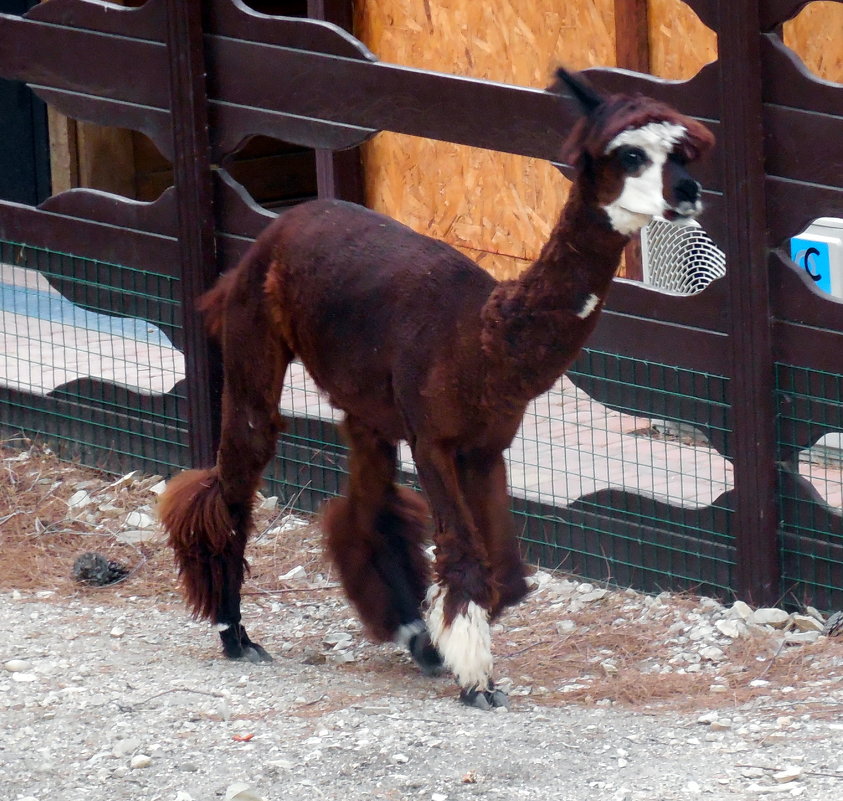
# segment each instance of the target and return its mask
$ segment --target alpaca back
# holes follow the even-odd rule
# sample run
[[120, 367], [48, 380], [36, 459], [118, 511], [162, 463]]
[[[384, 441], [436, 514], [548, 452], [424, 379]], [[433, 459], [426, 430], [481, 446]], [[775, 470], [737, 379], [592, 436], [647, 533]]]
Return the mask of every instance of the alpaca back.
[[[265, 286], [267, 303], [281, 335], [334, 405], [376, 423], [394, 439], [405, 435], [396, 395], [419, 396], [433, 372], [445, 370], [438, 383], [471, 382], [478, 354], [482, 307], [497, 283], [475, 263], [445, 243], [426, 237], [387, 217], [355, 205], [338, 201], [313, 201], [288, 210], [268, 234], [272, 242], [272, 259]], [[462, 363], [458, 354], [471, 354]]]

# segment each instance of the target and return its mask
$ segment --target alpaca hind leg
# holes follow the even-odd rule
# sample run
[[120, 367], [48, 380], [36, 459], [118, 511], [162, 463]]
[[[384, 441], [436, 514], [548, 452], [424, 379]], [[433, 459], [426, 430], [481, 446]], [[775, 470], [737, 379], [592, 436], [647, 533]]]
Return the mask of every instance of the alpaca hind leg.
[[371, 637], [377, 641], [395, 641], [407, 647], [413, 659], [425, 673], [435, 673], [441, 665], [441, 659], [432, 644], [422, 617], [421, 606], [429, 580], [429, 567], [422, 549], [427, 528], [428, 512], [423, 500], [411, 491], [394, 485], [397, 456], [396, 446], [350, 417], [344, 424], [343, 431], [350, 447], [347, 497], [333, 499], [325, 508], [323, 523], [328, 553], [337, 567], [347, 596], [356, 608]]
[[423, 547], [428, 528], [429, 511], [423, 499], [408, 488], [394, 486], [388, 493], [374, 526], [381, 536], [384, 546], [375, 551], [374, 564], [377, 571], [390, 588], [394, 605], [400, 624], [392, 639], [407, 648], [413, 660], [425, 675], [438, 675], [442, 667], [442, 658], [433, 643], [423, 618], [421, 609], [430, 580], [430, 569]]
[[480, 533], [484, 540], [498, 594], [497, 602], [491, 610], [491, 616], [494, 620], [506, 607], [516, 604], [527, 595], [526, 570], [519, 548], [510, 506], [505, 463], [501, 453], [476, 452], [462, 456], [458, 461], [460, 482]]
[[227, 562], [229, 569], [223, 579], [223, 590], [217, 614], [217, 625], [224, 656], [229, 659], [256, 663], [273, 661], [271, 655], [259, 644], [251, 640], [241, 622], [240, 604], [241, 600], [241, 590], [246, 564], [241, 554], [240, 560]]
[[460, 689], [460, 700], [469, 705], [484, 709], [508, 705], [507, 695], [495, 687], [492, 679], [493, 665], [490, 624], [491, 610], [497, 606], [497, 596], [484, 543], [479, 535], [459, 482], [455, 455], [452, 450], [437, 443], [416, 442], [413, 451], [421, 482], [429, 498], [435, 519], [436, 567], [437, 582], [427, 591], [428, 623], [434, 644], [440, 652], [446, 665], [454, 674]]
[[159, 503], [159, 515], [167, 531], [186, 599], [196, 619], [206, 619], [217, 626], [222, 642], [224, 655], [229, 658], [253, 661], [270, 661], [269, 655], [258, 645], [252, 642], [240, 624], [240, 588], [246, 568], [244, 553], [248, 531], [243, 508], [229, 507], [223, 496], [218, 469], [184, 471], [171, 480]]
[[283, 378], [293, 355], [282, 343], [272, 341], [265, 353], [263, 369], [253, 371], [239, 366], [225, 370], [226, 387], [223, 397], [223, 424], [217, 464], [221, 478], [225, 482], [223, 494], [238, 523], [235, 528], [239, 558], [228, 562], [222, 576], [223, 589], [219, 605], [214, 616], [225, 656], [231, 659], [258, 662], [272, 661], [271, 656], [263, 647], [251, 640], [241, 622], [241, 588], [248, 566], [244, 557], [246, 543], [253, 526], [252, 517], [254, 499], [264, 467], [274, 455], [278, 435], [283, 428], [278, 409]]
[[241, 584], [248, 568], [244, 555], [252, 524], [252, 507], [263, 469], [275, 452], [276, 438], [282, 427], [278, 406], [285, 371], [293, 355], [276, 334], [261, 302], [262, 292], [236, 286], [230, 291], [242, 294], [226, 313], [223, 344], [224, 379], [221, 436], [216, 465], [212, 469], [187, 471], [172, 479], [160, 501], [159, 514], [168, 532], [185, 595], [195, 617], [208, 620], [217, 626], [226, 658], [268, 662], [270, 654], [250, 640], [240, 621]]

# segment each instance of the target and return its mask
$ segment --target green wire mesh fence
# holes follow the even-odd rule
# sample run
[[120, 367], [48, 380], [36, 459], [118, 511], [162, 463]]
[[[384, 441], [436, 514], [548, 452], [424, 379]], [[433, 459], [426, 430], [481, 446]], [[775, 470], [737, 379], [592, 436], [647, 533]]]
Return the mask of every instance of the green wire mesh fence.
[[3, 427], [7, 433], [20, 430], [49, 442], [63, 456], [115, 472], [128, 468], [167, 473], [187, 462], [183, 411], [184, 359], [178, 347], [180, 332], [180, 305], [177, 280], [170, 276], [47, 251], [11, 242], [0, 242], [0, 308], [3, 345], [0, 361], [0, 400]]
[[789, 599], [797, 603], [819, 603], [830, 608], [838, 607], [843, 599], [843, 433], [843, 375], [780, 363], [775, 367], [779, 411], [778, 434], [780, 469], [779, 495], [781, 526], [780, 552], [783, 589]]
[[666, 588], [693, 588], [726, 596], [732, 585], [734, 546], [726, 493], [732, 488], [732, 467], [711, 444], [727, 442], [729, 430], [728, 383], [721, 377], [587, 349], [564, 379], [547, 395], [539, 399], [525, 420], [522, 442], [516, 442], [510, 455], [514, 486], [522, 473], [531, 491], [525, 501], [515, 497], [516, 510], [522, 519], [528, 553], [545, 564], [566, 567], [584, 575], [655, 590]]

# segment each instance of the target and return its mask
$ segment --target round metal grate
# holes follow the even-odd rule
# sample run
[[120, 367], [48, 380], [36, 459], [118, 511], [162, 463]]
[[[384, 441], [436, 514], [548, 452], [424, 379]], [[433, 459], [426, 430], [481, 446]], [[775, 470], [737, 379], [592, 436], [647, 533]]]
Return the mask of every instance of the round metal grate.
[[714, 243], [705, 231], [695, 222], [679, 226], [656, 218], [642, 232], [642, 256], [644, 281], [653, 286], [681, 294], [693, 294], [701, 291], [714, 280], [725, 275], [725, 255]]

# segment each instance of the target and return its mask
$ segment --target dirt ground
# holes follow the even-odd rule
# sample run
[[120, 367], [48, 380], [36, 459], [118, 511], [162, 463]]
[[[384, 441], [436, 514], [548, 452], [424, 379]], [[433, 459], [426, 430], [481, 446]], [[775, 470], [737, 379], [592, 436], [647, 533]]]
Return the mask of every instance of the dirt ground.
[[[664, 594], [654, 597], [538, 570], [530, 598], [493, 627], [497, 677], [510, 691], [510, 711], [484, 712], [459, 706], [451, 678], [422, 678], [397, 647], [368, 643], [321, 553], [319, 527], [265, 501], [253, 543], [243, 613], [250, 634], [276, 657], [268, 666], [221, 660], [215, 631], [190, 619], [180, 598], [172, 562], [153, 514], [161, 477], [134, 475], [120, 478], [58, 462], [49, 452], [14, 441], [0, 447], [0, 660], [0, 801], [170, 801], [312, 799], [568, 799], [575, 801], [672, 801], [676, 799], [757, 799], [794, 796], [825, 801], [843, 801], [843, 638], [812, 635], [811, 613], [764, 625], [752, 610], [725, 608], [712, 599]], [[82, 585], [72, 577], [74, 561], [83, 552], [98, 553], [127, 571], [118, 582], [100, 587]]]

